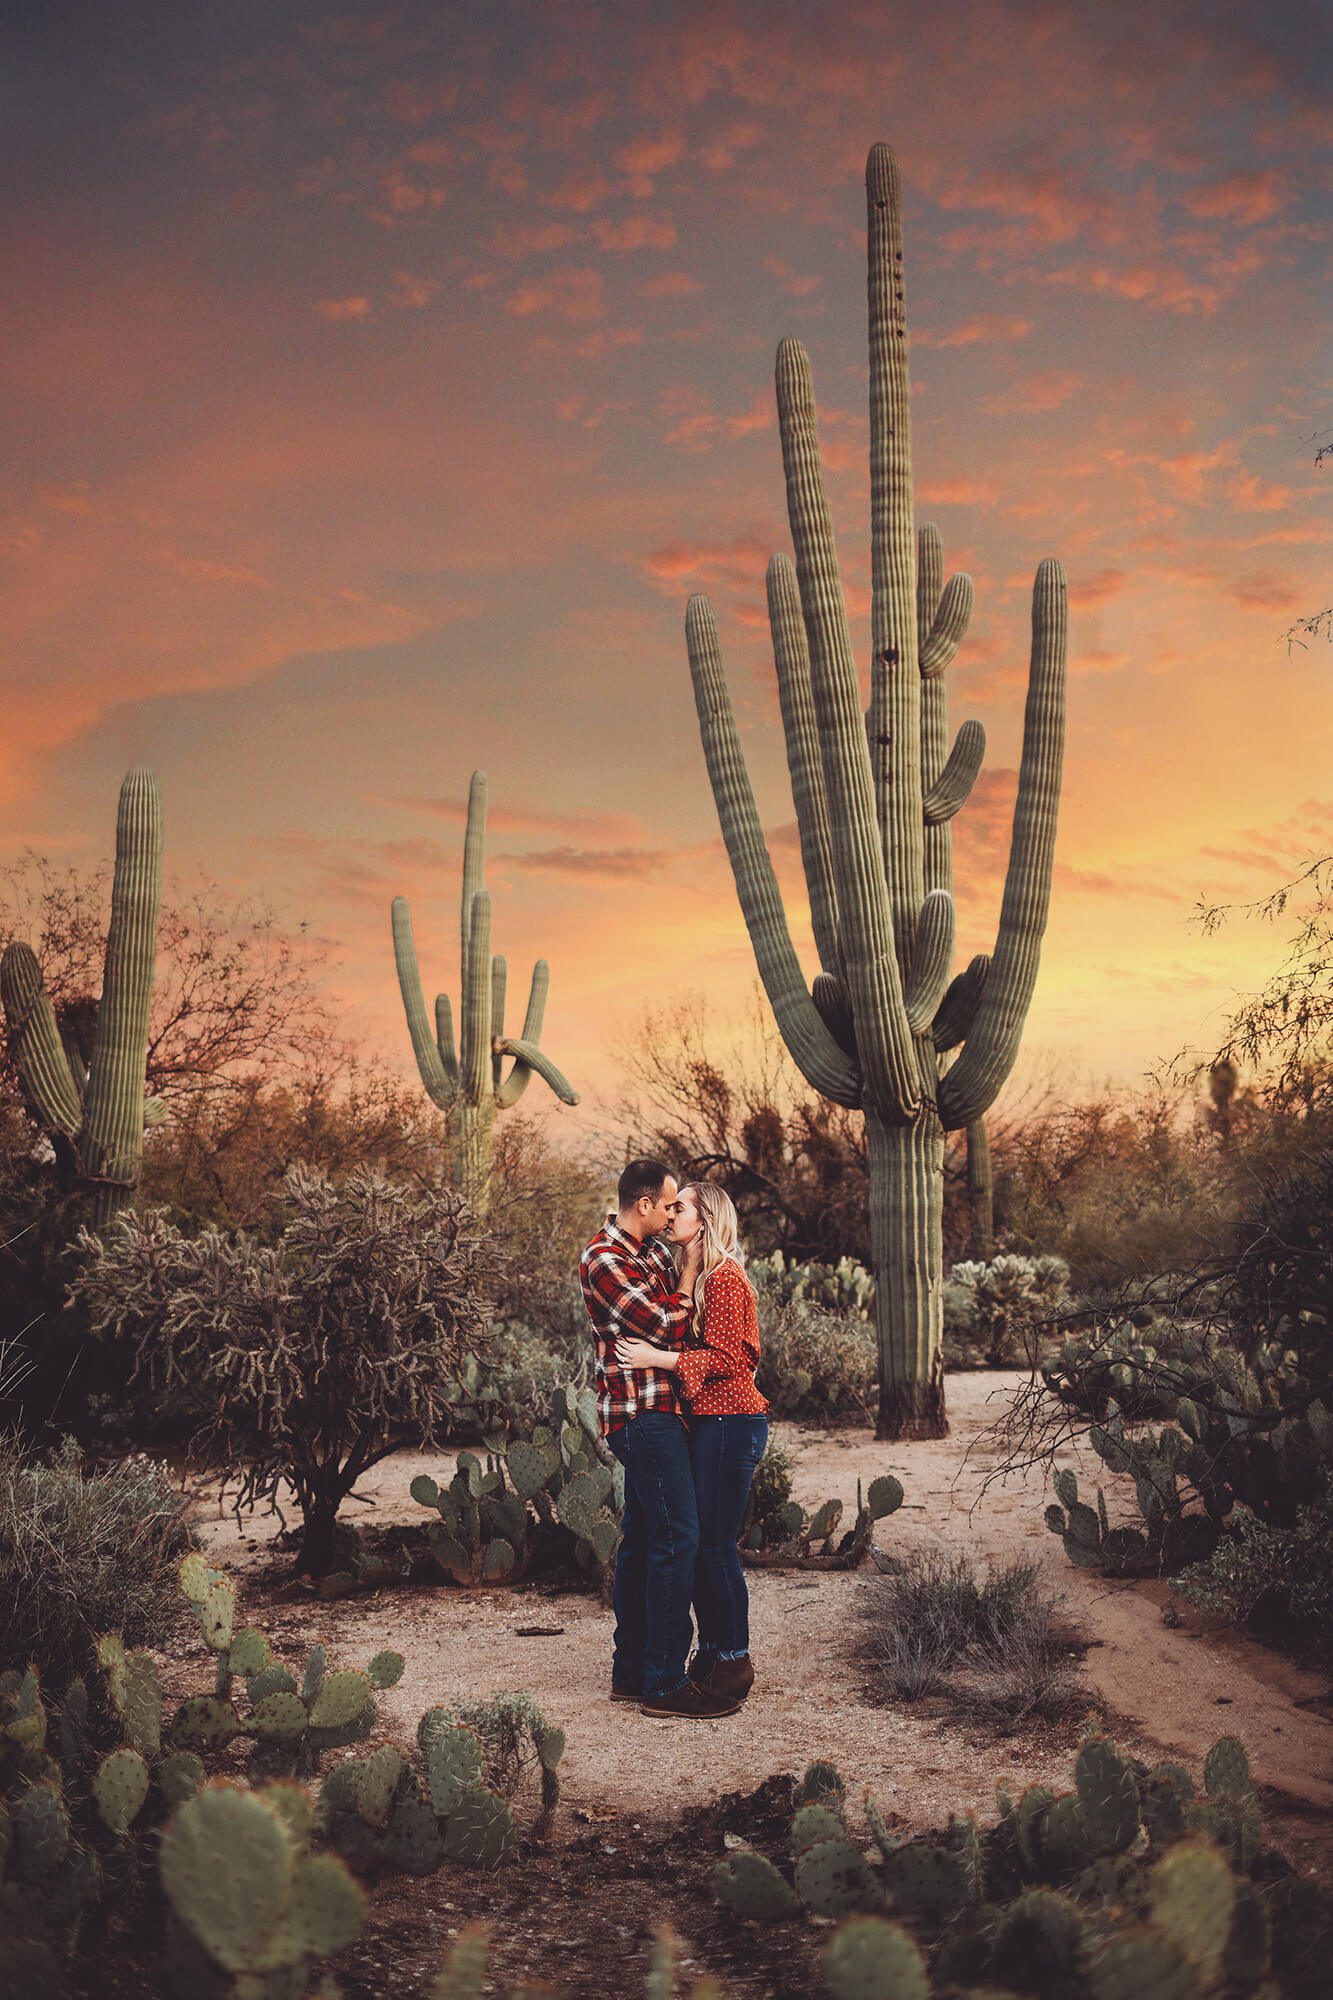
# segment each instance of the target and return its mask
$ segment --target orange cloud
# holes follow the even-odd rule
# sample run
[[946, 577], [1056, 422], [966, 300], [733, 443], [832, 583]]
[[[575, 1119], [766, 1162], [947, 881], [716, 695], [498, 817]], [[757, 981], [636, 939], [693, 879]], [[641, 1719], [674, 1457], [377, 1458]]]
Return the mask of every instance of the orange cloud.
[[1248, 226], [1268, 219], [1289, 205], [1293, 197], [1287, 178], [1276, 168], [1236, 173], [1187, 191], [1182, 198], [1185, 208], [1196, 216], [1234, 221]]
[[350, 296], [345, 298], [320, 300], [315, 303], [314, 310], [319, 316], [333, 323], [358, 321], [368, 318], [371, 313], [371, 302], [366, 296]]
[[590, 268], [567, 267], [552, 273], [547, 279], [532, 282], [513, 292], [505, 302], [505, 311], [516, 317], [527, 318], [538, 315], [572, 325], [593, 323], [601, 319], [605, 311], [605, 284], [600, 273]]
[[916, 330], [913, 335], [914, 343], [919, 346], [945, 349], [1021, 340], [1031, 333], [1034, 323], [1031, 319], [1013, 315], [984, 314], [975, 316], [944, 332], [935, 334], [928, 329]]

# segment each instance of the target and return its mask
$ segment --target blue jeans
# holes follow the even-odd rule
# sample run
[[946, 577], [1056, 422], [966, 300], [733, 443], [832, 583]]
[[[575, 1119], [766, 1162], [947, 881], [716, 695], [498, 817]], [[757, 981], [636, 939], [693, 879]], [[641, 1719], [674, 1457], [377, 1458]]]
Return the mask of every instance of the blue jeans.
[[691, 1453], [701, 1541], [695, 1575], [695, 1606], [701, 1654], [736, 1658], [749, 1652], [748, 1591], [737, 1545], [754, 1473], [767, 1445], [768, 1418], [736, 1414], [695, 1418], [692, 1428]]
[[690, 1607], [700, 1538], [688, 1434], [679, 1415], [652, 1411], [641, 1413], [610, 1434], [606, 1442], [625, 1469], [625, 1498], [613, 1596], [616, 1619], [611, 1676], [615, 1685], [651, 1697], [676, 1690], [683, 1682], [692, 1629]]

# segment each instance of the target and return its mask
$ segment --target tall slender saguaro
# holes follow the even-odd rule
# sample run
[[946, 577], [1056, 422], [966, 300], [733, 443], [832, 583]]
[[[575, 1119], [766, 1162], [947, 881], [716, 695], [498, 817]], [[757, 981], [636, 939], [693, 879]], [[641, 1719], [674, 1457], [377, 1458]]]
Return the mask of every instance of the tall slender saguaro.
[[158, 1122], [164, 1112], [159, 1100], [145, 1099], [145, 1078], [161, 885], [162, 815], [157, 782], [150, 771], [136, 767], [125, 776], [119, 795], [111, 911], [93, 1047], [87, 1066], [72, 1039], [62, 1038], [34, 951], [23, 941], [11, 942], [0, 961], [0, 994], [17, 1067], [32, 1114], [52, 1140], [64, 1184], [87, 1195], [90, 1226], [98, 1228], [132, 1200], [137, 1185], [145, 1125]]
[[[563, 1102], [576, 1106], [580, 1097], [539, 1045], [549, 984], [549, 968], [544, 958], [535, 963], [522, 1035], [508, 1038], [503, 1031], [508, 968], [504, 957], [490, 954], [491, 899], [484, 885], [487, 778], [478, 770], [471, 778], [464, 850], [460, 931], [460, 1012], [458, 1048], [455, 1052], [452, 1006], [446, 993], [436, 998], [434, 1030], [428, 1022], [407, 900], [399, 896], [392, 903], [392, 932], [396, 967], [408, 1028], [422, 1081], [433, 1102], [446, 1114], [446, 1171], [480, 1214], [487, 1204], [492, 1166], [494, 1114], [518, 1101], [534, 1073], [540, 1076]], [[504, 1058], [513, 1058], [507, 1075]]]
[[686, 636], [704, 753], [743, 913], [776, 1022], [803, 1076], [829, 1099], [864, 1111], [870, 1172], [870, 1219], [880, 1363], [879, 1436], [893, 1438], [942, 1435], [946, 1429], [941, 1356], [943, 1147], [945, 1130], [978, 1126], [1011, 1071], [1034, 987], [1049, 898], [1064, 739], [1067, 588], [1059, 563], [1041, 561], [1033, 585], [1030, 670], [1017, 798], [996, 945], [952, 979], [954, 916], [951, 824], [978, 775], [986, 742], [979, 722], [965, 721], [949, 748], [944, 675], [966, 633], [974, 593], [966, 575], [945, 580], [939, 531], [914, 522], [907, 325], [899, 178], [891, 149], [877, 144], [867, 159], [872, 584], [870, 706], [864, 715], [819, 456], [811, 366], [800, 343], [784, 339], [776, 356], [776, 395], [795, 565], [779, 554], [768, 566], [768, 603], [788, 759], [820, 971], [809, 988], [797, 959], [739, 743], [711, 609], [702, 595], [688, 602]]

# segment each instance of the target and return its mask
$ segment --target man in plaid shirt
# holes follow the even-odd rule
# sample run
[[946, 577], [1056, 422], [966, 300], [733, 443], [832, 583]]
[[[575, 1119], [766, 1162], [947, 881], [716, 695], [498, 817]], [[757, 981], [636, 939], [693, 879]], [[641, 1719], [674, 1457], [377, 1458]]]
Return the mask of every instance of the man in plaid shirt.
[[624, 1508], [614, 1587], [615, 1627], [612, 1669], [612, 1700], [637, 1702], [648, 1715], [709, 1719], [734, 1712], [740, 1703], [709, 1693], [685, 1677], [692, 1630], [690, 1611], [699, 1532], [688, 1436], [673, 1372], [654, 1368], [623, 1369], [616, 1360], [615, 1341], [624, 1334], [675, 1349], [684, 1344], [692, 1326], [692, 1284], [699, 1268], [697, 1248], [680, 1276], [663, 1233], [670, 1225], [678, 1183], [660, 1160], [640, 1159], [629, 1163], [618, 1181], [618, 1208], [584, 1251], [579, 1270], [593, 1335], [599, 1414], [606, 1442], [625, 1470]]

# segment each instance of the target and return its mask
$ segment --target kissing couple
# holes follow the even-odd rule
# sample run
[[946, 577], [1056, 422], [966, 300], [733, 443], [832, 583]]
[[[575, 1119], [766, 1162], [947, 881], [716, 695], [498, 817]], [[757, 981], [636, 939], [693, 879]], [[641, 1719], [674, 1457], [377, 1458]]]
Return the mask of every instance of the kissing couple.
[[[726, 1192], [706, 1181], [680, 1187], [662, 1161], [645, 1157], [629, 1162], [617, 1182], [618, 1207], [582, 1254], [579, 1274], [593, 1333], [599, 1421], [607, 1445], [625, 1470], [624, 1507], [614, 1583], [615, 1618], [611, 1697], [657, 1717], [711, 1719], [737, 1712], [755, 1680], [749, 1654], [748, 1593], [737, 1544], [755, 1470], [767, 1444], [767, 1403], [754, 1385], [759, 1346], [755, 1294], [742, 1266], [736, 1209]], [[691, 1603], [697, 1623], [697, 1648], [687, 1668], [692, 1632]]]

